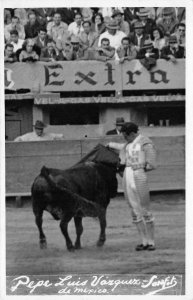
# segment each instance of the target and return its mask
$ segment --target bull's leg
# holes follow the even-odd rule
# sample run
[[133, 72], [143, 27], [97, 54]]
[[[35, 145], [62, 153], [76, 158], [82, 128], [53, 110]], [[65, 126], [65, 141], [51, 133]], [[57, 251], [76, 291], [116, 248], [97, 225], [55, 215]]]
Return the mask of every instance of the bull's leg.
[[39, 239], [40, 247], [41, 249], [46, 248], [47, 248], [47, 244], [45, 235], [42, 228], [43, 218], [42, 220], [43, 212], [43, 211], [36, 213], [35, 216], [35, 221], [39, 231]]
[[106, 232], [105, 234], [106, 226], [106, 210], [103, 211], [102, 210], [99, 216], [98, 216], [100, 224], [100, 229], [101, 229], [98, 241], [97, 242], [97, 246], [103, 246], [106, 239]]
[[67, 249], [70, 251], [73, 251], [74, 249], [74, 247], [68, 233], [68, 224], [72, 217], [72, 216], [68, 217], [65, 217], [61, 220], [60, 225], [61, 230], [65, 238], [66, 242]]
[[75, 243], [75, 249], [81, 249], [81, 243], [80, 239], [83, 232], [82, 219], [82, 217], [74, 217], [74, 219], [76, 230], [76, 235], [77, 235]]

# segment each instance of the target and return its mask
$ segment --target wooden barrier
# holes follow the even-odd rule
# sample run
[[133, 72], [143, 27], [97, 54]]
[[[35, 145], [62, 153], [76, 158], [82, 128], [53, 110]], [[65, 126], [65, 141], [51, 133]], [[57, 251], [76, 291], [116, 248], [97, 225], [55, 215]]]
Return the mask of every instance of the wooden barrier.
[[[6, 143], [6, 196], [17, 195], [29, 195], [34, 178], [38, 175], [40, 170], [43, 165], [50, 167], [64, 169], [69, 167], [76, 163], [80, 158], [91, 150], [98, 143], [107, 144], [110, 140], [123, 142], [122, 137], [106, 137], [80, 140], [66, 140], [51, 142], [52, 141], [40, 142], [28, 142], [18, 143], [10, 142]], [[151, 137], [157, 148], [157, 156], [158, 168], [155, 170], [148, 173], [150, 190], [152, 191], [167, 190], [177, 190], [185, 188], [185, 150], [184, 152], [185, 136], [168, 136], [162, 137]], [[119, 191], [122, 191], [121, 180], [119, 176]]]

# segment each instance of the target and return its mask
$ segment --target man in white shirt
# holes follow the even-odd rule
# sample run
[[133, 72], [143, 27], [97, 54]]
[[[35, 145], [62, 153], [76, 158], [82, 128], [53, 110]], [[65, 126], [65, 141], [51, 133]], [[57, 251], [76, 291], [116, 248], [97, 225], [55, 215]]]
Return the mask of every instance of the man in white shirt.
[[10, 32], [10, 42], [13, 46], [14, 48], [13, 50], [14, 54], [17, 50], [21, 49], [24, 41], [23, 39], [19, 39], [19, 35], [17, 31], [18, 30], [13, 30], [11, 31]]
[[6, 42], [9, 42], [10, 38], [10, 31], [15, 30], [19, 31], [18, 32], [18, 34], [20, 39], [25, 39], [25, 35], [24, 26], [20, 24], [19, 18], [17, 16], [13, 16], [12, 18], [12, 22], [9, 24], [5, 26], [4, 30], [4, 34]]
[[79, 37], [82, 31], [83, 33], [84, 29], [82, 25], [82, 17], [81, 13], [77, 12], [75, 15], [74, 23], [73, 21], [70, 25], [69, 23], [68, 30], [71, 36], [72, 35], [77, 36]]
[[57, 39], [62, 39], [63, 35], [67, 32], [68, 28], [68, 25], [65, 23], [61, 21], [61, 17], [60, 13], [56, 12], [54, 14], [53, 22], [49, 22], [47, 26], [47, 33], [56, 43]]
[[22, 142], [35, 141], [39, 141], [54, 140], [61, 139], [63, 138], [63, 134], [45, 133], [44, 131], [45, 125], [42, 121], [38, 120], [37, 120], [34, 126], [34, 130], [35, 129], [33, 132], [27, 133], [21, 136], [18, 137], [13, 141], [18, 142]]
[[115, 48], [116, 49], [121, 46], [121, 42], [123, 37], [126, 37], [126, 34], [123, 32], [118, 30], [119, 27], [116, 21], [114, 20], [112, 20], [106, 25], [107, 31], [101, 34], [99, 38], [98, 46], [100, 47], [102, 39], [105, 38], [109, 39], [110, 43], [110, 46]]

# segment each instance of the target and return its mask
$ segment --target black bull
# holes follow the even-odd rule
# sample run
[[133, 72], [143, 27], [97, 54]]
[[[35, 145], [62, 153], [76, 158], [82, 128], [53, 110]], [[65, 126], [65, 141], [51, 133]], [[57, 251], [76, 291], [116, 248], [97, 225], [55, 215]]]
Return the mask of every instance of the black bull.
[[[66, 241], [66, 245], [68, 250], [78, 249], [81, 248], [81, 243], [80, 239], [83, 231], [82, 218], [86, 216], [94, 217], [98, 217], [100, 224], [100, 233], [97, 245], [102, 246], [106, 240], [106, 236], [105, 232], [106, 228], [106, 210], [111, 198], [115, 197], [117, 192], [117, 180], [116, 175], [119, 164], [119, 159], [118, 154], [107, 148], [99, 144], [79, 162], [71, 168], [65, 170], [53, 169], [43, 167], [40, 174], [36, 177], [32, 186], [32, 202], [36, 223], [39, 231], [40, 245], [41, 248], [46, 247], [46, 238], [42, 228], [43, 216], [43, 211], [45, 210], [51, 213], [55, 220], [60, 220], [60, 227]], [[76, 229], [76, 239], [74, 246], [68, 234], [68, 224], [73, 217]]]

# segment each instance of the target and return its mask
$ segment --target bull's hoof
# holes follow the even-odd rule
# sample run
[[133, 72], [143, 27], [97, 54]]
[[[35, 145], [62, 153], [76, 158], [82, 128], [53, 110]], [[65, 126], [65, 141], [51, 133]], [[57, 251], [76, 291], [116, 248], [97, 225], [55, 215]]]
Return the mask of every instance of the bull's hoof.
[[40, 240], [40, 249], [46, 249], [47, 248], [47, 244], [46, 240]]
[[69, 252], [74, 252], [75, 248], [73, 245], [68, 245], [67, 248]]
[[104, 245], [105, 241], [106, 240], [98, 240], [97, 243], [97, 247], [102, 247]]
[[82, 248], [80, 244], [76, 243], [75, 242], [75, 246], [74, 246], [76, 250], [78, 250]]

